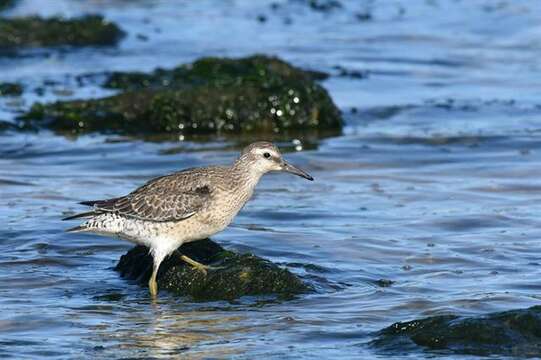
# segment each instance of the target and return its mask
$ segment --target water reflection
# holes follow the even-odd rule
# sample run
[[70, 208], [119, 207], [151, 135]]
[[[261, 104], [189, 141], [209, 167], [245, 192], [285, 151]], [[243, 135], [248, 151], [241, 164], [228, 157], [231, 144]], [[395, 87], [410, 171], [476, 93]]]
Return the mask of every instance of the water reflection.
[[172, 308], [169, 302], [159, 303], [149, 304], [137, 311], [124, 311], [118, 314], [115, 324], [96, 325], [91, 342], [104, 344], [102, 348], [96, 349], [96, 355], [105, 356], [113, 356], [120, 351], [125, 351], [132, 356], [140, 356], [158, 358], [183, 357], [187, 352], [191, 358], [221, 358], [243, 353], [242, 346], [230, 346], [229, 343], [234, 339], [240, 337], [251, 329], [236, 325], [244, 320], [244, 317], [224, 314], [218, 317], [212, 312], [202, 312], [195, 310], [181, 310]]

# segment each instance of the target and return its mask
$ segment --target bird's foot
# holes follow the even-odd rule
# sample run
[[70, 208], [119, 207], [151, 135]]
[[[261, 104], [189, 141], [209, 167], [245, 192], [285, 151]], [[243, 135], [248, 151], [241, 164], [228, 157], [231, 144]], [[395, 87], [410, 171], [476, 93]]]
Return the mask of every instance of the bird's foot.
[[201, 272], [206, 276], [208, 272], [208, 271], [218, 269], [217, 267], [210, 267], [212, 266], [202, 264], [192, 259], [185, 255], [181, 254], [180, 255], [180, 259], [192, 266], [192, 268], [197, 270]]

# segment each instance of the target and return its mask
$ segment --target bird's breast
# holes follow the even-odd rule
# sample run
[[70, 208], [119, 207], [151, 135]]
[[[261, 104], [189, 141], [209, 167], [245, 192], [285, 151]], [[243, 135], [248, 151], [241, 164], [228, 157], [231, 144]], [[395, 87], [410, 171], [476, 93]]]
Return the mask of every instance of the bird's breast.
[[252, 195], [252, 191], [237, 191], [223, 190], [219, 192], [215, 191], [211, 199], [204, 208], [199, 211], [192, 217], [178, 222], [175, 228], [175, 232], [178, 236], [182, 236], [183, 242], [189, 242], [209, 237], [223, 230], [232, 222], [235, 217]]
[[252, 194], [252, 191], [221, 191], [213, 196], [212, 200], [206, 210], [201, 214], [203, 221], [213, 224], [223, 229], [224, 228], [231, 223], [234, 218], [250, 198]]

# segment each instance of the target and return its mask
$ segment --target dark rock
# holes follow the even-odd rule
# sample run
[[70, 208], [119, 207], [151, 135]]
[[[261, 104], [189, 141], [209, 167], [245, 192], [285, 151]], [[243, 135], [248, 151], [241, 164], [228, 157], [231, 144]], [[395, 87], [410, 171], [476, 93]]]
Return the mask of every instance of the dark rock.
[[368, 71], [360, 70], [350, 70], [343, 67], [339, 65], [335, 66], [334, 65], [334, 69], [338, 70], [338, 75], [342, 77], [348, 77], [358, 79], [364, 79], [368, 77], [369, 75]]
[[373, 282], [380, 287], [388, 287], [392, 286], [395, 282], [389, 279], [380, 279]]
[[5, 10], [15, 5], [15, 0], [0, 0], [0, 11]]
[[149, 40], [148, 36], [144, 34], [138, 33], [136, 36], [137, 39], [143, 41], [147, 41]]
[[175, 88], [183, 89], [201, 85], [212, 87], [228, 87], [235, 84], [248, 85], [258, 85], [265, 88], [272, 88], [282, 85], [288, 81], [296, 81], [302, 83], [325, 79], [328, 75], [322, 72], [301, 70], [278, 58], [260, 55], [236, 59], [211, 57], [201, 58], [193, 63], [179, 66], [170, 70], [164, 69], [158, 69], [151, 73], [131, 72], [114, 72], [110, 74], [104, 86], [108, 88], [127, 90]]
[[0, 96], [20, 96], [23, 92], [23, 86], [19, 84], [15, 83], [0, 83]]
[[308, 0], [308, 4], [310, 8], [316, 11], [327, 12], [335, 9], [339, 9], [342, 8], [342, 3], [336, 0]]
[[[311, 291], [311, 288], [290, 272], [268, 261], [251, 254], [238, 254], [224, 249], [213, 241], [207, 239], [186, 244], [179, 248], [180, 252], [201, 263], [211, 265], [217, 268], [208, 271], [206, 275], [182, 261], [178, 255], [174, 253], [161, 264], [157, 279], [159, 289], [169, 291], [182, 296], [189, 296], [195, 300], [201, 301], [224, 300], [234, 300], [243, 296], [266, 295], [277, 295], [286, 297]], [[148, 254], [148, 249], [142, 246], [136, 246], [121, 258], [115, 269], [125, 278], [137, 280], [146, 286], [151, 274], [152, 257]]]
[[482, 355], [504, 355], [526, 357], [541, 357], [541, 306], [535, 306], [530, 308], [494, 313], [478, 317], [461, 317], [452, 315], [431, 317], [419, 320], [394, 324], [378, 333], [378, 338], [372, 342], [372, 345], [392, 353], [414, 350], [417, 345], [432, 350], [445, 350], [452, 353]]
[[306, 72], [294, 67], [279, 59], [265, 56], [254, 56], [240, 59], [203, 58], [190, 65], [180, 66], [171, 70], [158, 69], [152, 73], [112, 73], [105, 83], [106, 87], [126, 90], [121, 94], [103, 99], [68, 101], [63, 101], [50, 104], [36, 104], [20, 120], [56, 130], [78, 132], [165, 133], [200, 134], [223, 133], [265, 133], [270, 134], [292, 130], [340, 131], [342, 124], [341, 114], [324, 88], [314, 82], [313, 78], [321, 78], [324, 74], [315, 72]]
[[6, 121], [0, 120], [0, 132], [8, 130], [12, 130], [16, 128], [16, 126], [11, 123]]
[[358, 12], [360, 13], [356, 13], [355, 16], [357, 20], [362, 22], [367, 21], [373, 20], [372, 19], [372, 14], [368, 12]]
[[0, 18], [0, 49], [6, 49], [26, 47], [69, 46], [97, 46], [114, 45], [121, 39], [124, 34], [115, 24], [105, 21], [103, 17], [96, 15], [90, 15], [73, 19], [66, 19], [58, 17], [46, 18], [42, 18], [37, 16], [16, 18]]

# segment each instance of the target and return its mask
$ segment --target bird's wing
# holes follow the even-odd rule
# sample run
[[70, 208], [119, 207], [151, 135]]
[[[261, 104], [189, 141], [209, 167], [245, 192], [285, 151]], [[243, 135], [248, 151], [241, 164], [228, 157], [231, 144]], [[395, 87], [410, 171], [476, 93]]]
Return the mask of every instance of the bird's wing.
[[211, 195], [209, 184], [199, 183], [195, 184], [180, 173], [170, 175], [155, 179], [144, 185], [128, 195], [121, 197], [107, 200], [83, 202], [82, 204], [92, 206], [98, 212], [109, 212], [136, 219], [158, 222], [175, 221], [186, 219], [194, 215], [206, 205]]

